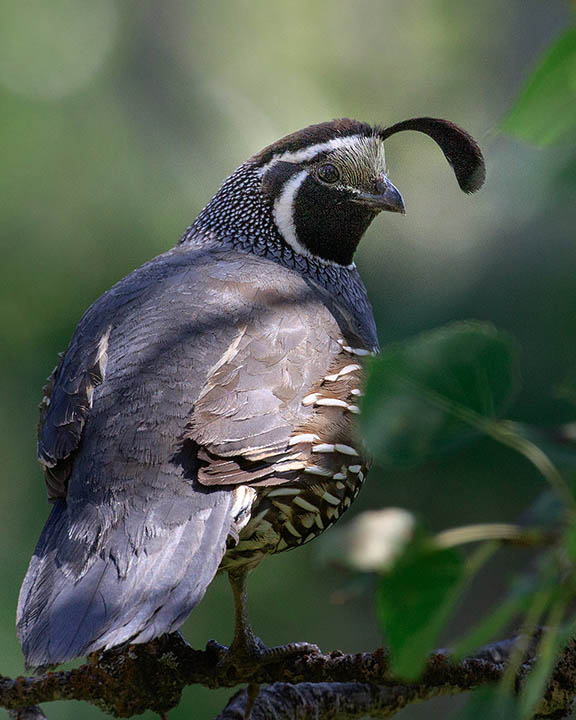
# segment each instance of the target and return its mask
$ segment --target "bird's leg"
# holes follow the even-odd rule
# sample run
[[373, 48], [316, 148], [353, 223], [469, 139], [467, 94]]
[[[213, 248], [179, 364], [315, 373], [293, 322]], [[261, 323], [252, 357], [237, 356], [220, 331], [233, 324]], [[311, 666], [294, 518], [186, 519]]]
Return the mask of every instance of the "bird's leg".
[[233, 593], [235, 610], [235, 628], [233, 642], [222, 662], [238, 665], [255, 664], [274, 662], [288, 656], [298, 654], [312, 654], [319, 653], [320, 649], [314, 644], [303, 642], [296, 642], [269, 648], [253, 633], [248, 617], [246, 584], [247, 570], [237, 570], [228, 574]]
[[229, 579], [233, 594], [235, 615], [234, 638], [229, 650], [235, 654], [251, 656], [257, 655], [264, 646], [261, 640], [255, 636], [252, 630], [248, 615], [247, 596], [247, 579], [248, 573], [245, 569], [233, 573], [229, 573]]
[[247, 697], [246, 705], [244, 711], [244, 720], [250, 720], [251, 716], [252, 710], [259, 695], [260, 689], [260, 684], [256, 683], [249, 683], [246, 689]]

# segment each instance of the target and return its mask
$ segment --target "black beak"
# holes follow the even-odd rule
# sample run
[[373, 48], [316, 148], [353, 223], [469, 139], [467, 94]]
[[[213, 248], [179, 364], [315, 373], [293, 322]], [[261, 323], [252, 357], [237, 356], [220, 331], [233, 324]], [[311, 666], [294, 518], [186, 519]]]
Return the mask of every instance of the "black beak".
[[377, 212], [384, 211], [382, 210], [405, 214], [405, 207], [403, 199], [400, 193], [394, 185], [385, 177], [377, 181], [375, 193], [362, 192], [352, 197], [353, 201], [367, 206]]

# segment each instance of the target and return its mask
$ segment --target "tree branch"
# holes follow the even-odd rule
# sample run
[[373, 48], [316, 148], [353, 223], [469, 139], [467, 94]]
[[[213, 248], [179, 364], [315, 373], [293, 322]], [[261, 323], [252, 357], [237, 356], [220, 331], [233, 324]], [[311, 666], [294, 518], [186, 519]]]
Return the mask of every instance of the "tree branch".
[[[452, 663], [445, 653], [434, 653], [423, 677], [418, 683], [387, 686], [363, 683], [302, 683], [295, 685], [277, 682], [261, 691], [251, 709], [250, 720], [316, 720], [323, 717], [332, 720], [354, 720], [365, 717], [384, 718], [392, 716], [411, 703], [424, 701], [439, 696], [455, 695], [489, 683], [494, 672], [494, 679], [500, 679], [505, 668], [505, 663], [518, 638], [486, 646], [473, 658], [466, 659], [459, 663]], [[576, 644], [571, 644], [560, 658], [535, 717], [558, 720], [571, 715], [576, 693]], [[242, 690], [235, 694], [217, 720], [244, 720], [248, 697], [247, 690]], [[538, 644], [533, 642], [519, 671], [516, 685], [519, 690], [532, 665]]]
[[[87, 701], [118, 717], [130, 717], [148, 710], [163, 714], [178, 705], [182, 689], [187, 685], [200, 684], [213, 688], [235, 686], [242, 683], [269, 684], [257, 697], [252, 710], [253, 720], [269, 718], [305, 720], [324, 716], [345, 719], [370, 714], [377, 717], [388, 717], [408, 704], [440, 695], [453, 695], [497, 682], [502, 676], [507, 658], [518, 637], [486, 646], [474, 656], [455, 662], [446, 651], [439, 651], [432, 655], [421, 678], [415, 683], [404, 683], [390, 676], [387, 652], [380, 648], [372, 653], [344, 654], [340, 652], [283, 659], [279, 663], [240, 668], [219, 663], [221, 656], [215, 645], [209, 644], [205, 651], [193, 650], [178, 634], [162, 637], [151, 643], [103, 653], [92, 662], [70, 671], [47, 673], [38, 677], [0, 678], [0, 706], [19, 712], [11, 716], [19, 720], [43, 716], [30, 706], [54, 700], [70, 699]], [[570, 643], [558, 662], [539, 712], [539, 717], [560, 718], [570, 715], [576, 691], [576, 643]], [[234, 695], [219, 720], [236, 720], [242, 717], [248, 697], [245, 690]], [[531, 667], [537, 649], [533, 642], [520, 669], [518, 687]]]
[[[249, 720], [315, 720], [325, 717], [331, 720], [352, 720], [368, 716], [376, 718], [390, 717], [411, 703], [426, 700], [439, 695], [458, 694], [461, 690], [448, 687], [428, 688], [425, 694], [417, 686], [401, 686], [389, 687], [363, 683], [302, 683], [295, 685], [284, 683], [274, 683], [261, 691], [252, 708]], [[247, 697], [247, 692], [243, 690], [234, 695], [222, 713], [216, 720], [244, 720]]]

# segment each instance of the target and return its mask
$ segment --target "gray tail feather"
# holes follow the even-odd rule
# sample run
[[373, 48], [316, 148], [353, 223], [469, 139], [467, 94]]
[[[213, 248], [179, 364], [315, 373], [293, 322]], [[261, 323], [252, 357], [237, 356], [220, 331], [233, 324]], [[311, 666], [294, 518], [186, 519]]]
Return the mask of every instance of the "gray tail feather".
[[126, 517], [107, 531], [106, 551], [97, 553], [80, 572], [78, 563], [70, 563], [70, 557], [81, 554], [73, 545], [79, 542], [71, 537], [71, 524], [65, 499], [57, 501], [40, 538], [21, 589], [17, 614], [18, 634], [28, 667], [51, 666], [126, 642], [145, 642], [164, 633], [176, 630], [200, 601], [213, 578], [224, 554], [231, 521], [230, 509], [234, 495], [228, 490], [219, 490], [206, 494], [196, 493], [193, 514], [153, 537], [144, 536], [137, 547], [128, 530], [142, 519]]

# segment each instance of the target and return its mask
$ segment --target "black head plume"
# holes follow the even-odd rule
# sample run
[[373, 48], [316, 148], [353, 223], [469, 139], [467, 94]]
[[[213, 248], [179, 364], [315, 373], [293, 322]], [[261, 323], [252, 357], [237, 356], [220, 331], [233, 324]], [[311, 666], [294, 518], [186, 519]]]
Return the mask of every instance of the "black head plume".
[[467, 193], [475, 192], [481, 187], [485, 179], [485, 165], [481, 150], [473, 138], [465, 131], [454, 123], [445, 120], [426, 117], [408, 119], [387, 128], [377, 130], [378, 136], [385, 140], [395, 133], [406, 130], [412, 130], [424, 133], [433, 139], [439, 145], [452, 168], [461, 189]]

